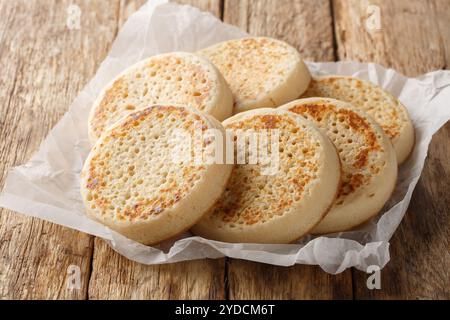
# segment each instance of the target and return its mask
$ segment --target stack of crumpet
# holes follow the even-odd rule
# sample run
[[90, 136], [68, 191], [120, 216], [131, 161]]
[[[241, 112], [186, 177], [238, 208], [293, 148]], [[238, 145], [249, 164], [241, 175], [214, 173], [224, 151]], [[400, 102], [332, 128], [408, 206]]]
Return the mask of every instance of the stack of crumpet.
[[80, 191], [89, 217], [133, 240], [148, 245], [154, 245], [190, 230], [193, 234], [217, 241], [240, 243], [291, 243], [309, 234], [328, 234], [354, 229], [377, 215], [389, 199], [396, 185], [398, 165], [407, 159], [414, 146], [414, 130], [406, 108], [391, 95], [376, 85], [353, 77], [331, 76], [312, 78], [298, 51], [287, 43], [267, 37], [251, 37], [219, 43], [195, 53], [175, 52], [154, 56], [141, 61], [122, 72], [102, 90], [91, 108], [88, 125], [92, 149], [82, 169]]

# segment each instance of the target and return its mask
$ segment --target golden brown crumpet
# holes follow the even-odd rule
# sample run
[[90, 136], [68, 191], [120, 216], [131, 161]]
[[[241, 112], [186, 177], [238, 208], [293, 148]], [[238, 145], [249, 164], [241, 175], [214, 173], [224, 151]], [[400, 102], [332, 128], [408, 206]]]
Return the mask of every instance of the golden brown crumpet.
[[307, 68], [296, 49], [284, 42], [270, 38], [262, 37], [254, 37], [227, 41], [202, 50], [199, 53], [207, 58], [216, 65], [227, 81], [233, 94], [235, 102], [234, 114], [247, 110], [266, 107], [276, 107], [297, 98], [306, 90], [311, 78]]
[[[180, 142], [174, 138], [179, 129], [194, 137], [194, 130], [205, 132], [210, 129], [219, 130], [224, 136], [224, 128], [213, 116], [206, 115], [193, 108], [165, 105], [148, 107], [130, 114], [104, 132], [91, 151], [85, 163], [81, 177], [81, 192], [88, 216], [133, 240], [146, 244], [155, 244], [172, 237], [188, 229], [204, 215], [222, 193], [231, 172], [232, 166], [223, 164], [183, 163], [174, 161], [174, 152]], [[215, 143], [205, 143], [203, 152], [214, 153]]]
[[412, 151], [414, 144], [414, 129], [406, 108], [396, 99], [390, 94], [381, 88], [369, 82], [352, 77], [340, 76], [327, 76], [323, 77], [314, 78], [311, 82], [308, 89], [302, 97], [325, 97], [337, 99], [351, 103], [356, 107], [368, 113], [382, 128], [393, 144], [397, 156], [397, 160], [399, 164], [403, 163]]
[[[276, 143], [268, 142], [268, 148], [262, 147], [270, 151], [270, 155], [279, 154], [272, 161], [278, 159], [277, 171], [265, 175], [263, 170], [264, 162], [256, 164], [237, 164], [234, 168], [224, 194], [214, 206], [210, 214], [205, 216], [192, 230], [195, 234], [211, 239], [228, 242], [261, 243], [289, 243], [308, 233], [323, 217], [334, 201], [340, 181], [340, 165], [337, 153], [331, 141], [312, 124], [296, 114], [281, 110], [264, 108], [253, 110], [238, 114], [224, 121], [223, 126], [236, 135], [251, 132], [259, 133], [268, 132], [271, 137], [277, 135]], [[245, 158], [249, 159], [255, 152], [247, 145]], [[258, 143], [264, 145], [259, 136]]]
[[175, 104], [188, 105], [213, 116], [220, 121], [232, 115], [233, 103], [232, 94], [220, 73], [207, 59], [191, 53], [176, 52], [151, 57], [136, 64], [127, 69], [113, 80], [110, 84], [105, 87], [92, 107], [89, 120], [89, 136], [92, 143], [96, 141], [105, 129], [123, 117], [137, 110], [156, 104]]

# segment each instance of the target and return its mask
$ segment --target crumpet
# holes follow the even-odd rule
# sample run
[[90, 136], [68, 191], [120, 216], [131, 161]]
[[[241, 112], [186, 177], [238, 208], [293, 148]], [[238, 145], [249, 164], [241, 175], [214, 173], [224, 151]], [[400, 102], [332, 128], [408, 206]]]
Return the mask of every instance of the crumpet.
[[[223, 126], [238, 139], [245, 133], [253, 132], [259, 134], [266, 132], [272, 137], [276, 137], [275, 143], [268, 144], [270, 155], [278, 153], [278, 170], [265, 175], [262, 169], [268, 164], [263, 161], [253, 164], [238, 164], [234, 168], [224, 193], [208, 214], [195, 225], [192, 230], [195, 234], [215, 240], [240, 243], [288, 243], [298, 239], [307, 233], [323, 218], [335, 199], [340, 181], [340, 165], [338, 155], [331, 141], [312, 124], [294, 113], [276, 109], [257, 109], [238, 114], [224, 121]], [[254, 150], [246, 147], [244, 159], [250, 159], [254, 154]], [[265, 143], [259, 137], [258, 144], [266, 149]]]
[[219, 71], [206, 59], [195, 54], [180, 52], [175, 52], [150, 57], [128, 68], [104, 88], [92, 107], [89, 119], [89, 138], [93, 144], [105, 129], [112, 125], [123, 117], [137, 110], [156, 104], [175, 104], [188, 105], [213, 116], [220, 121], [232, 115], [233, 105], [233, 100], [231, 92]]
[[351, 103], [355, 107], [364, 111], [372, 117], [382, 128], [388, 137], [390, 138], [396, 152], [398, 164], [400, 164], [404, 162], [412, 151], [414, 144], [414, 129], [406, 108], [396, 99], [382, 88], [371, 83], [354, 77], [342, 76], [323, 76], [314, 78], [302, 98], [311, 97], [325, 97], [340, 100]]
[[294, 101], [280, 108], [300, 115], [315, 123], [331, 140], [337, 148], [342, 166], [342, 183], [336, 201], [328, 214], [311, 233], [321, 234], [344, 231], [362, 224], [378, 213], [389, 198], [395, 186], [397, 175], [397, 165], [395, 152], [388, 137], [384, 133], [380, 126], [367, 114], [348, 103], [332, 99], [320, 98], [309, 98]]
[[296, 49], [284, 42], [270, 38], [262, 37], [255, 37], [228, 41], [217, 44], [202, 50], [199, 53], [207, 58], [216, 65], [227, 81], [233, 94], [235, 102], [234, 114], [252, 109], [268, 107], [276, 107], [299, 97], [307, 88], [311, 78], [309, 71]]
[[[225, 165], [223, 160], [217, 163], [189, 162], [176, 161], [175, 153], [181, 142], [176, 138], [180, 131], [195, 137], [194, 129], [203, 132], [210, 129], [225, 134], [222, 125], [214, 118], [204, 114], [193, 108], [168, 105], [161, 106], [157, 105], [145, 108], [130, 114], [106, 130], [98, 140], [89, 155], [84, 165], [81, 176], [81, 192], [88, 216], [133, 240], [146, 244], [154, 244], [170, 238], [188, 229], [205, 214], [222, 194], [231, 172], [232, 165]], [[203, 154], [212, 154], [216, 152], [216, 144], [209, 140], [204, 142]]]

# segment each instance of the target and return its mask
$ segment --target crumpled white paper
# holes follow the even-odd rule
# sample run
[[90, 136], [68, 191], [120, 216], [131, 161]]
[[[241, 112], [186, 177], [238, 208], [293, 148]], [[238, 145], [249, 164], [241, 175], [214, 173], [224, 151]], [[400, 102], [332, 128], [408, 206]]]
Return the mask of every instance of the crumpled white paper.
[[11, 170], [0, 198], [0, 206], [85, 232], [106, 239], [115, 250], [130, 259], [146, 264], [156, 264], [204, 258], [217, 258], [225, 256], [284, 266], [296, 264], [318, 264], [328, 273], [339, 273], [352, 266], [365, 271], [370, 264], [384, 267], [389, 260], [389, 240], [399, 224], [408, 206], [412, 193], [421, 173], [431, 137], [450, 117], [450, 72], [442, 71], [432, 72], [417, 78], [407, 78], [390, 69], [386, 69], [378, 65], [352, 62], [322, 63], [307, 63], [314, 74], [330, 74], [353, 75], [373, 82], [388, 90], [407, 107], [414, 123], [416, 143], [413, 153], [407, 162], [401, 166], [396, 190], [380, 216], [357, 231], [347, 232], [320, 237], [308, 237], [296, 244], [283, 245], [241, 244], [222, 243], [186, 234], [155, 247], [148, 247], [128, 239], [100, 224], [86, 217], [79, 191], [79, 174], [90, 147], [87, 134], [87, 119], [90, 107], [101, 88], [126, 67], [148, 56], [171, 51], [195, 51], [220, 41], [247, 36], [244, 32], [192, 7], [168, 4], [163, 0], [152, 0], [131, 16], [120, 32], [108, 56], [101, 65], [97, 73], [75, 100], [67, 112], [43, 142], [39, 150], [28, 163]]

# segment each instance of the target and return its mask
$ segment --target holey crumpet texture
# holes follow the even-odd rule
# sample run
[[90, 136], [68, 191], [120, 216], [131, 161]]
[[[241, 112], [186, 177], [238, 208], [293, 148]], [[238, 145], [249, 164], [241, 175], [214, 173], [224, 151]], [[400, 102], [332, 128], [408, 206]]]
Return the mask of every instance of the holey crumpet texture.
[[397, 160], [399, 164], [403, 163], [411, 152], [414, 145], [414, 129], [406, 108], [396, 99], [390, 94], [378, 86], [366, 81], [361, 80], [357, 78], [344, 76], [326, 76], [314, 78], [311, 82], [308, 89], [302, 97], [325, 97], [332, 98], [348, 102], [368, 113], [371, 117], [377, 121], [393, 144], [397, 156]]
[[217, 44], [211, 47], [204, 49], [199, 52], [215, 64], [228, 82], [234, 97], [235, 103], [234, 114], [247, 110], [266, 107], [276, 107], [298, 98], [306, 89], [311, 79], [309, 71], [300, 56], [297, 50], [284, 42], [270, 38], [261, 37], [232, 40]]
[[395, 152], [388, 137], [384, 133], [380, 126], [367, 114], [348, 103], [332, 99], [322, 98], [309, 98], [295, 101], [279, 108], [299, 114], [310, 120], [326, 133], [335, 145], [338, 151], [342, 166], [342, 182], [337, 199], [329, 213], [312, 232], [318, 234], [337, 232], [348, 230], [365, 222], [378, 213], [389, 198], [395, 186], [397, 174], [397, 165]]
[[[106, 130], [97, 141], [86, 160], [81, 176], [81, 194], [87, 210], [87, 215], [129, 238], [144, 244], [155, 244], [174, 236], [188, 229], [206, 213], [221, 195], [230, 176], [232, 165], [220, 164], [197, 164], [189, 163], [183, 164], [172, 161], [173, 153], [179, 142], [174, 137], [177, 130], [193, 132], [198, 124], [203, 131], [215, 129], [225, 134], [222, 125], [213, 117], [202, 113], [194, 108], [167, 105], [148, 107], [130, 114]], [[216, 143], [204, 142], [203, 149], [204, 154], [214, 153]]]
[[[315, 127], [312, 123], [293, 113], [281, 110], [264, 108], [238, 114], [222, 122], [226, 129], [237, 133], [249, 130], [256, 132], [263, 130], [276, 131], [279, 138], [278, 148], [279, 160], [278, 172], [268, 175], [262, 174], [262, 166], [267, 164], [237, 164], [234, 168], [224, 193], [208, 215], [203, 218], [191, 229], [195, 234], [208, 238], [225, 242], [248, 243], [288, 243], [298, 239], [310, 231], [325, 215], [333, 203], [337, 193], [341, 174], [339, 158], [332, 142]], [[252, 154], [247, 154], [245, 158], [250, 158]]]
[[233, 101], [231, 92], [226, 82], [214, 65], [204, 58], [195, 54], [178, 52], [154, 56], [144, 60], [130, 67], [118, 76], [102, 91], [92, 107], [89, 120], [89, 135], [91, 142], [95, 142], [106, 128], [113, 124], [124, 116], [135, 111], [153, 104], [175, 104], [188, 105], [213, 116], [221, 121], [232, 115]]

